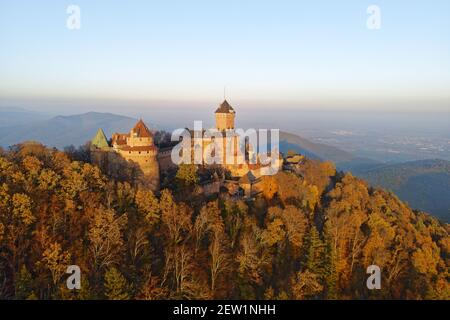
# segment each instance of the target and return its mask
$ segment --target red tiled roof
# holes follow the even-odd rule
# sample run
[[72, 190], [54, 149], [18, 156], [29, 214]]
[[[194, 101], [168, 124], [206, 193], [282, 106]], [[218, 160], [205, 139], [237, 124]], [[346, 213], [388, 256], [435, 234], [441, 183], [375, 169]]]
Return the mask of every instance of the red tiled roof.
[[136, 124], [132, 130], [137, 136], [138, 137], [152, 137], [152, 133], [151, 132], [141, 119], [136, 123]]

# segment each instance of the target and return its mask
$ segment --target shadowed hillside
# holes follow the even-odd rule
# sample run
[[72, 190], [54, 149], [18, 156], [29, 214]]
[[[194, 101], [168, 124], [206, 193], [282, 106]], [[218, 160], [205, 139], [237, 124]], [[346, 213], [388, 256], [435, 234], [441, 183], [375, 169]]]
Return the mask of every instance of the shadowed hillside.
[[329, 160], [334, 162], [340, 170], [356, 172], [367, 170], [381, 165], [381, 162], [366, 158], [358, 157], [348, 152], [335, 147], [324, 144], [313, 142], [294, 134], [281, 131], [280, 134], [280, 151], [286, 154], [288, 150], [293, 150], [305, 155], [310, 158], [324, 161]]
[[447, 221], [450, 221], [450, 162], [445, 160], [422, 160], [386, 166], [368, 171], [359, 175], [365, 178], [373, 185], [382, 187], [391, 190], [398, 195], [400, 199], [409, 203], [411, 207], [433, 213], [435, 216], [440, 217]]

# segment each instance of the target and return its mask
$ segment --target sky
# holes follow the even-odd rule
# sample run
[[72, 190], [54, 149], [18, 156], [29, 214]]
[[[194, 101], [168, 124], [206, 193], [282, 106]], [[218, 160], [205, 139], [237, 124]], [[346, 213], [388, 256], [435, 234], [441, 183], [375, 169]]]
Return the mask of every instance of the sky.
[[[134, 111], [148, 107], [199, 107], [219, 104], [225, 94], [232, 103], [249, 107], [291, 108], [372, 111], [450, 111], [450, 0], [357, 0], [271, 1], [255, 0], [199, 1], [89, 0], [51, 1], [0, 0], [0, 106], [23, 106], [33, 109], [52, 110], [63, 107], [67, 112], [79, 110], [123, 110], [124, 106]], [[80, 7], [80, 30], [67, 29], [67, 7], [72, 4]], [[380, 7], [380, 29], [372, 30], [367, 27], [367, 9], [371, 4]]]

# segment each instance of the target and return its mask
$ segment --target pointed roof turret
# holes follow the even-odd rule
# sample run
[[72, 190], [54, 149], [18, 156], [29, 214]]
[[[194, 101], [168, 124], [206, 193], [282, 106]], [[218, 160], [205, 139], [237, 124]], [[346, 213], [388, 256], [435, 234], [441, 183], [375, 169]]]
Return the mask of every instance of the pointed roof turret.
[[234, 109], [233, 108], [227, 101], [228, 100], [224, 100], [223, 102], [218, 108], [215, 112], [216, 113], [235, 113]]
[[141, 118], [136, 124], [132, 130], [133, 133], [138, 137], [152, 137], [152, 133], [151, 132], [145, 124]]
[[107, 139], [104, 132], [100, 127], [92, 140], [91, 141], [91, 145], [101, 149], [106, 148], [110, 147], [109, 146]]

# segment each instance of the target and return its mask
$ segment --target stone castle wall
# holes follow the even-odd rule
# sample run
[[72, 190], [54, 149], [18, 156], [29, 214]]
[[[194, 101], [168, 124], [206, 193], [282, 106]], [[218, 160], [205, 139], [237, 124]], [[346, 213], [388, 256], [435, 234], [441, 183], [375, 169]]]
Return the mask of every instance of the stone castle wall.
[[150, 184], [153, 188], [155, 190], [159, 189], [160, 177], [160, 173], [159, 164], [157, 158], [157, 151], [128, 151], [118, 150], [118, 153], [125, 159], [132, 162], [137, 164], [145, 177], [149, 180]]
[[157, 159], [159, 166], [161, 172], [164, 172], [172, 168], [176, 168], [178, 166], [173, 163], [171, 156], [172, 148], [166, 148], [168, 149], [159, 150], [157, 157]]

